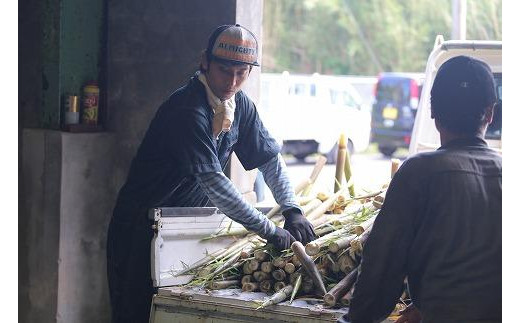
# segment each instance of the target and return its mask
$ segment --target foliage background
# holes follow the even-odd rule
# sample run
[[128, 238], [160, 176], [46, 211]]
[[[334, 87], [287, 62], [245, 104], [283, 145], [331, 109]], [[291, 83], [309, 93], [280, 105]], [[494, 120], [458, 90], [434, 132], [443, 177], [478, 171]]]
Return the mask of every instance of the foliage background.
[[[305, 73], [365, 75], [373, 75], [385, 71], [423, 72], [428, 57], [437, 34], [442, 34], [445, 39], [450, 39], [452, 19], [451, 0], [264, 0], [263, 43], [262, 72], [281, 72], [286, 70], [292, 73]], [[467, 39], [502, 40], [502, 0], [467, 0]]]

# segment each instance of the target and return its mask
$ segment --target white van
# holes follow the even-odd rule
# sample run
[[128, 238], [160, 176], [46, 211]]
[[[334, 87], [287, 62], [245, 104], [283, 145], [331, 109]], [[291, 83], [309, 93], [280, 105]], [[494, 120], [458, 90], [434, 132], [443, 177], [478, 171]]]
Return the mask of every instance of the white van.
[[440, 141], [439, 134], [431, 117], [430, 92], [437, 72], [439, 68], [444, 62], [453, 57], [461, 55], [470, 56], [481, 60], [487, 63], [490, 67], [494, 75], [497, 88], [499, 103], [496, 108], [493, 122], [488, 128], [486, 135], [486, 140], [489, 146], [499, 151], [501, 150], [501, 139], [502, 127], [501, 123], [502, 105], [502, 41], [492, 41], [454, 40], [444, 41], [443, 36], [437, 36], [433, 50], [428, 59], [425, 74], [425, 81], [423, 86], [421, 98], [416, 116], [409, 149], [409, 154], [412, 155], [419, 152], [434, 150], [440, 146]]
[[261, 73], [261, 97], [260, 102], [262, 119], [276, 138], [281, 138], [283, 145], [282, 152], [289, 154], [300, 160], [314, 153], [320, 153], [326, 155], [329, 162], [335, 162], [337, 147], [337, 142], [341, 133], [345, 133], [348, 138], [348, 147], [351, 152], [364, 150], [368, 147], [370, 136], [370, 110], [363, 103], [361, 96], [346, 79], [340, 76], [326, 76], [317, 74], [309, 75], [293, 75], [286, 72], [281, 74], [269, 73]]

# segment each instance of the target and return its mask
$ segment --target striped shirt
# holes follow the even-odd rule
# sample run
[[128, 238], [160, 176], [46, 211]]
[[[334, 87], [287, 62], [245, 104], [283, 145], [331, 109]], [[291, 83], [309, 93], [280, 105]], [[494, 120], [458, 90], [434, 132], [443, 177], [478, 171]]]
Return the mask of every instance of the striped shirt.
[[[247, 229], [255, 232], [262, 237], [268, 238], [275, 233], [275, 225], [262, 213], [256, 209], [244, 199], [242, 195], [225, 175], [221, 172], [207, 172], [195, 174], [196, 177], [206, 195], [208, 196], [212, 203], [231, 219], [241, 224]], [[281, 207], [282, 212], [291, 208], [300, 208], [295, 200], [294, 190], [288, 177], [285, 163], [279, 153], [259, 168], [263, 175], [266, 183], [270, 189], [276, 201]]]

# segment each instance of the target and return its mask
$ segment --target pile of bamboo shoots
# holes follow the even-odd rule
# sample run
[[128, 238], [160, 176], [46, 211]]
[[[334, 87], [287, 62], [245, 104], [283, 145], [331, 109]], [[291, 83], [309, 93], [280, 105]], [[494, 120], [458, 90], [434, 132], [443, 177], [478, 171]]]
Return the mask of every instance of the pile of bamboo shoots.
[[[211, 289], [240, 288], [246, 292], [263, 292], [272, 295], [259, 304], [256, 308], [263, 308], [289, 299], [291, 303], [295, 298], [312, 297], [322, 299], [326, 307], [348, 306], [351, 298], [364, 243], [384, 201], [386, 185], [379, 190], [356, 195], [351, 177], [350, 161], [343, 136], [339, 143], [336, 177], [334, 183], [334, 193], [313, 192], [313, 186], [326, 160], [323, 156], [319, 159], [310, 177], [297, 186], [295, 190], [305, 216], [313, 225], [318, 238], [304, 246], [299, 242], [295, 242], [289, 250], [277, 251], [255, 234], [242, 230], [230, 230], [213, 235], [206, 239], [213, 239], [225, 236], [234, 236], [238, 239], [230, 246], [207, 256], [176, 275], [189, 273], [195, 277], [188, 285], [199, 286]], [[283, 219], [277, 206], [266, 215], [278, 225], [283, 226]], [[342, 185], [343, 176], [347, 181], [346, 185]]]

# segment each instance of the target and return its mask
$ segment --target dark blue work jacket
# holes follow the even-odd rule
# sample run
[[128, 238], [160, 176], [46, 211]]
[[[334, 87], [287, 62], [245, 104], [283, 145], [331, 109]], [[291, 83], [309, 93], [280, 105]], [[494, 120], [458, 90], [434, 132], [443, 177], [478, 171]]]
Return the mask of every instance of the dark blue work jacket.
[[136, 217], [146, 216], [146, 211], [152, 207], [179, 206], [208, 206], [208, 199], [195, 180], [194, 174], [208, 172], [222, 172], [229, 159], [230, 155], [233, 150], [246, 170], [257, 168], [279, 153], [280, 147], [263, 125], [253, 102], [241, 90], [235, 95], [236, 107], [233, 124], [229, 132], [220, 134], [218, 141], [214, 139], [212, 132], [213, 111], [207, 101], [204, 87], [197, 77], [192, 77], [188, 83], [176, 91], [161, 105], [152, 121], [132, 163], [126, 182], [120, 191], [114, 213], [114, 220], [125, 222], [134, 222]]

